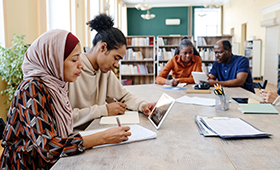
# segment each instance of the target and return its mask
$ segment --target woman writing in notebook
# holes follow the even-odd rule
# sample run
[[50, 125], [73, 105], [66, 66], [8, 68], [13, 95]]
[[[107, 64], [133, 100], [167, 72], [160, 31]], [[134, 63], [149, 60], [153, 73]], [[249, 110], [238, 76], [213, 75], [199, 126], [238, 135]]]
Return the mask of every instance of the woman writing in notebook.
[[63, 30], [53, 30], [43, 34], [31, 44], [25, 55], [22, 67], [24, 78], [23, 82], [19, 85], [16, 91], [7, 116], [6, 126], [3, 135], [2, 145], [4, 148], [0, 162], [1, 169], [50, 169], [55, 162], [61, 157], [81, 153], [86, 149], [98, 145], [109, 143], [118, 143], [128, 139], [131, 133], [127, 132], [130, 128], [127, 126], [118, 127], [94, 134], [82, 137], [79, 133], [74, 133], [73, 128], [71, 108], [67, 95], [67, 86], [66, 82], [74, 82], [80, 74], [84, 65], [80, 59], [81, 49], [79, 41], [73, 34]]
[[[201, 59], [198, 55], [194, 55], [195, 48], [190, 40], [186, 39], [183, 39], [180, 44], [179, 47], [179, 55], [174, 56], [173, 58], [169, 60], [163, 69], [156, 78], [156, 83], [158, 84], [176, 86], [180, 83], [185, 83], [194, 84], [194, 80], [191, 73], [192, 71], [201, 72], [202, 72], [202, 64]], [[167, 81], [167, 77], [170, 71], [172, 71], [172, 79]]]

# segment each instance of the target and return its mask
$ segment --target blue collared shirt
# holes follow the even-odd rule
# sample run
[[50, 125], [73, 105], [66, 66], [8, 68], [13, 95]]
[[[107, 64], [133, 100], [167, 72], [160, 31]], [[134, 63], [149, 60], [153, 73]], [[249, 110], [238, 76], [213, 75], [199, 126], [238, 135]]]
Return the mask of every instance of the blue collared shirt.
[[219, 62], [215, 61], [210, 72], [210, 73], [218, 79], [218, 81], [225, 81], [235, 79], [237, 74], [241, 72], [245, 72], [248, 73], [247, 79], [246, 80], [242, 87], [247, 90], [251, 91], [251, 92], [255, 93], [254, 88], [254, 86], [250, 69], [249, 64], [249, 59], [243, 56], [233, 55], [232, 53], [232, 56], [230, 60], [227, 64], [221, 63], [217, 63]]

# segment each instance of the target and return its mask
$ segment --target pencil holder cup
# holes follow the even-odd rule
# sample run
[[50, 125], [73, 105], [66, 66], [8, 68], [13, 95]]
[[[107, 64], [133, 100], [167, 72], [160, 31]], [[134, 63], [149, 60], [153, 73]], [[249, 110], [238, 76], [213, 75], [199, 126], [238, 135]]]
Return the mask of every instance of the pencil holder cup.
[[220, 110], [225, 111], [229, 109], [229, 95], [227, 94], [223, 95], [216, 95], [215, 102], [215, 108], [216, 110]]

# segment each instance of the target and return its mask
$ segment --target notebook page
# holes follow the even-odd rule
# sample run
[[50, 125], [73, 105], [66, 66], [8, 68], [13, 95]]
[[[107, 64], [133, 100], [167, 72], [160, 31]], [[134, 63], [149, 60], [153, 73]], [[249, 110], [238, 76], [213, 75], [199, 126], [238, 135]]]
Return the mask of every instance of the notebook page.
[[[129, 125], [130, 129], [129, 132], [131, 132], [131, 135], [127, 141], [124, 141], [120, 143], [114, 144], [109, 144], [101, 145], [93, 147], [94, 148], [102, 147], [107, 146], [122, 144], [133, 142], [144, 140], [153, 139], [157, 137], [157, 134], [154, 132], [139, 125]], [[105, 129], [92, 130], [86, 131], [84, 131], [78, 132], [82, 135], [80, 136], [85, 136], [99, 132], [103, 131], [109, 128], [103, 128]]]

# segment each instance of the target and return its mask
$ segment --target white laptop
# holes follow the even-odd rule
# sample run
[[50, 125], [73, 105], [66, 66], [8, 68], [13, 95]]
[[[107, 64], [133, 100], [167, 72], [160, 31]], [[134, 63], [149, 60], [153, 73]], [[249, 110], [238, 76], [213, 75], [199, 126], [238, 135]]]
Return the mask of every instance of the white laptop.
[[200, 82], [201, 81], [208, 82], [206, 73], [202, 72], [196, 72], [192, 71], [192, 75], [195, 82], [195, 84], [199, 84]]
[[175, 99], [164, 93], [163, 93], [157, 102], [157, 103], [148, 118], [153, 125], [156, 129], [159, 129], [162, 124], [169, 113], [175, 102]]

